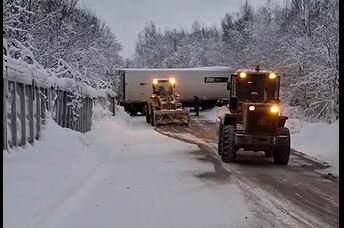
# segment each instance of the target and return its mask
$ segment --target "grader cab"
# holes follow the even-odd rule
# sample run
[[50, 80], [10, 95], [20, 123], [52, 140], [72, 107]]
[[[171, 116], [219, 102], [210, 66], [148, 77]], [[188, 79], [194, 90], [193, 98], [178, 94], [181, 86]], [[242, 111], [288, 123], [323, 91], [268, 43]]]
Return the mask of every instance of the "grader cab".
[[279, 97], [280, 77], [278, 73], [270, 71], [261, 71], [258, 66], [255, 70], [245, 69], [238, 70], [232, 75], [228, 84], [228, 88], [230, 91], [229, 105], [227, 113], [222, 113], [217, 124], [218, 136], [218, 152], [224, 162], [235, 162], [237, 150], [241, 148], [251, 151], [264, 151], [267, 157], [273, 157], [274, 163], [284, 165], [288, 164], [290, 152], [290, 136], [289, 129], [284, 126], [288, 117], [282, 115]]
[[173, 78], [164, 78], [160, 79], [153, 79], [152, 83], [152, 87], [153, 91], [152, 95], [147, 102], [145, 108], [146, 122], [151, 124], [153, 126], [170, 125], [168, 124], [180, 125], [184, 125], [188, 126], [190, 123], [190, 118], [189, 111], [183, 108], [182, 104], [179, 100], [179, 95], [174, 93], [174, 89], [176, 85], [176, 80]]

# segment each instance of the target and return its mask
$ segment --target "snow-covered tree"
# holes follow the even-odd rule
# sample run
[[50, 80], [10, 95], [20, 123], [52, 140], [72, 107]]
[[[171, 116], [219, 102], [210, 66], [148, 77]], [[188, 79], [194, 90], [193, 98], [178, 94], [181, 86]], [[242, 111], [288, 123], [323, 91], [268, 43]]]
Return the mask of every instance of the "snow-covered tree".
[[[80, 77], [94, 87], [105, 87], [114, 83], [117, 79], [114, 75], [114, 68], [123, 65], [123, 60], [119, 54], [121, 47], [115, 36], [105, 24], [90, 10], [80, 7], [77, 0], [32, 0], [28, 1], [20, 0], [7, 0], [3, 2], [4, 22], [4, 37], [8, 41], [11, 57], [20, 58], [31, 62], [36, 61], [44, 67], [48, 69], [58, 68], [62, 60], [80, 73]], [[71, 74], [65, 74], [60, 77], [72, 77]]]
[[339, 13], [338, 0], [292, 0], [279, 3], [272, 0], [267, 0], [264, 4], [255, 10], [246, 0], [238, 13], [227, 13], [221, 21], [221, 32], [215, 27], [207, 27], [195, 21], [190, 31], [172, 29], [160, 33], [153, 23], [147, 25], [139, 35], [136, 50], [136, 57], [132, 63], [137, 67], [189, 67], [225, 65], [235, 68], [252, 68], [256, 64], [260, 64], [262, 68], [277, 70], [283, 73], [281, 88], [282, 99], [290, 108], [303, 111], [302, 117], [312, 120], [323, 120], [329, 122], [339, 117], [339, 45], [338, 41], [339, 31], [338, 25], [339, 19]]

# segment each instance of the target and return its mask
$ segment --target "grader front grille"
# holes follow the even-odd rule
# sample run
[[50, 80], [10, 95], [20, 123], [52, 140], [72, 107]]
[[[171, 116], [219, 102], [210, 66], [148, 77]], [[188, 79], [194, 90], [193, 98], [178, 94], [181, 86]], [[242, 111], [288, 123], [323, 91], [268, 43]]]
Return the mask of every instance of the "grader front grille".
[[164, 103], [166, 104], [162, 104], [161, 109], [174, 110], [176, 107], [176, 105], [172, 103]]

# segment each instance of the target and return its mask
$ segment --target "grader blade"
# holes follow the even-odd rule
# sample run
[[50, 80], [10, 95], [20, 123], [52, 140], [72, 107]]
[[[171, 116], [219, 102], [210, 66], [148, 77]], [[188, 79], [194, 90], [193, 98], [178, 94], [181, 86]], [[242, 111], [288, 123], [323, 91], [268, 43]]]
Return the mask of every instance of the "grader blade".
[[159, 110], [154, 112], [155, 120], [155, 124], [156, 126], [167, 125], [172, 125], [170, 124], [177, 125], [184, 125], [189, 126], [190, 122], [190, 116], [188, 111], [186, 110]]

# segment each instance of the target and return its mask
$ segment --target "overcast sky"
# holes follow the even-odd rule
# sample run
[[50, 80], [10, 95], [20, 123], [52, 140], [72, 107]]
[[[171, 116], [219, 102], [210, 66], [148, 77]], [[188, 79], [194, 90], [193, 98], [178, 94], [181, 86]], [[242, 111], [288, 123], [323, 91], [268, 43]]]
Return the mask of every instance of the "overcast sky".
[[[221, 18], [228, 12], [237, 12], [242, 5], [244, 4], [245, 0], [80, 0], [80, 4], [94, 11], [101, 19], [105, 21], [116, 35], [123, 48], [122, 55], [125, 57], [130, 57], [134, 54], [136, 37], [139, 31], [141, 31], [147, 22], [153, 21], [157, 27], [163, 30], [167, 28], [184, 28], [189, 29], [192, 23], [196, 20], [208, 26], [215, 25], [219, 26]], [[258, 6], [266, 2], [266, 0], [248, 0], [251, 5]]]

